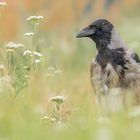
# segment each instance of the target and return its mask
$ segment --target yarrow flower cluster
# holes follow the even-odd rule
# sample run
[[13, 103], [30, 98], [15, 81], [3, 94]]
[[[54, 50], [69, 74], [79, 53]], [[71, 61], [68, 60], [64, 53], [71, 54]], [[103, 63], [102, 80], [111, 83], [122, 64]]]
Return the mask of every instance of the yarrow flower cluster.
[[42, 16], [29, 16], [31, 17], [27, 18], [27, 21], [34, 23], [39, 23], [40, 21], [41, 20], [45, 18]]
[[18, 43], [20, 44], [17, 44], [13, 42], [9, 42], [6, 46], [7, 49], [12, 49], [23, 48], [24, 46], [25, 45]]
[[[28, 21], [31, 25], [31, 31], [23, 33], [26, 40], [25, 45], [19, 43], [11, 42], [5, 44], [5, 51], [7, 52], [6, 56], [8, 65], [8, 69], [10, 72], [10, 82], [15, 91], [16, 96], [20, 93], [23, 88], [28, 86], [28, 78], [30, 77], [30, 73], [33, 69], [34, 70], [37, 72], [42, 68], [42, 65], [41, 65], [43, 61], [44, 60], [42, 56], [44, 55], [37, 51], [39, 44], [39, 26], [38, 26], [40, 22], [44, 17], [42, 16], [31, 16], [25, 21]], [[0, 64], [0, 68], [1, 76], [2, 76], [4, 72], [5, 75], [5, 70], [3, 65]], [[0, 9], [3, 5], [4, 6], [7, 4], [4, 2], [0, 2]]]
[[27, 50], [23, 52], [23, 56], [30, 55], [30, 56], [34, 55], [35, 56], [42, 57], [43, 55], [41, 53], [37, 52], [33, 52], [29, 50]]
[[63, 103], [65, 99], [65, 97], [63, 96], [55, 96], [51, 98], [50, 97], [50, 101], [53, 101], [55, 103], [59, 104], [59, 105]]
[[[43, 55], [41, 53], [37, 52], [33, 52], [29, 50], [27, 50], [23, 52], [23, 56], [28, 56], [32, 57], [34, 55], [35, 56], [42, 57]], [[41, 63], [41, 61], [38, 57], [38, 59], [36, 59], [35, 58], [34, 63], [39, 64], [37, 63]]]
[[55, 96], [51, 98], [50, 97], [50, 101], [52, 101], [53, 102], [55, 106], [54, 107], [53, 115], [54, 117], [57, 121], [57, 122], [61, 122], [62, 118], [62, 104], [65, 100], [65, 97], [63, 96]]
[[27, 50], [23, 52], [23, 56], [27, 56], [27, 55], [31, 56], [32, 54], [33, 53], [29, 50]]

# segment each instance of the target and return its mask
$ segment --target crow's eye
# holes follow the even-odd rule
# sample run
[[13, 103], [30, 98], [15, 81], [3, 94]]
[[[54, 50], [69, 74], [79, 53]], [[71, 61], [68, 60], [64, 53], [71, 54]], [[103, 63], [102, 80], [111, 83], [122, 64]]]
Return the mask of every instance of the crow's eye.
[[100, 25], [96, 25], [96, 27], [100, 27]]
[[97, 30], [98, 29], [101, 29], [101, 26], [100, 25], [96, 25]]

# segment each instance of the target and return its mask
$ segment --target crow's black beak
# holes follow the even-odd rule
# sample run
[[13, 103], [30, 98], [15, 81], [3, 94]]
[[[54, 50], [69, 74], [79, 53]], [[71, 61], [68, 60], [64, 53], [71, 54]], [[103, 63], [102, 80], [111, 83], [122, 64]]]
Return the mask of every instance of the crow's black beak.
[[95, 28], [89, 29], [89, 27], [85, 28], [76, 35], [76, 38], [88, 37], [94, 34], [95, 32]]

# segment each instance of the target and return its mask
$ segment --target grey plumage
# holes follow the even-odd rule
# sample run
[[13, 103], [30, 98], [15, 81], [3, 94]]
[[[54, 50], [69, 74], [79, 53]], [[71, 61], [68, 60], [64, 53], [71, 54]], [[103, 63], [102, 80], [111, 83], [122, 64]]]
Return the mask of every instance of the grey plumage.
[[127, 88], [134, 87], [138, 87], [138, 84], [140, 80], [140, 61], [138, 56], [133, 50], [126, 48], [123, 42], [119, 36], [113, 25], [108, 21], [104, 19], [99, 19], [101, 20], [97, 20], [84, 29], [80, 32], [78, 33], [77, 37], [79, 38], [83, 37], [87, 37], [91, 39], [96, 43], [97, 53], [96, 58], [92, 60], [90, 72], [91, 72], [91, 82], [93, 87], [98, 95], [97, 94], [97, 99], [100, 100], [101, 96], [104, 94], [109, 93], [108, 88], [116, 87], [120, 87], [124, 89]]

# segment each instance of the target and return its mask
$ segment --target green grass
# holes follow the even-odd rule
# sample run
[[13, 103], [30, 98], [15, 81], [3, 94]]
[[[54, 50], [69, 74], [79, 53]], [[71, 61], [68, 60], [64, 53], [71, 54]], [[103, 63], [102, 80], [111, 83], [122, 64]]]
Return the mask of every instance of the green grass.
[[[93, 56], [95, 56], [95, 45], [90, 41], [86, 39], [82, 40], [75, 40], [75, 33], [77, 31], [72, 30], [68, 32], [69, 39], [67, 39], [51, 30], [43, 32], [36, 32], [35, 38], [24, 41], [22, 41], [25, 47], [23, 48], [16, 49], [8, 55], [5, 46], [1, 46], [3, 52], [0, 61], [5, 67], [0, 69], [0, 140], [119, 140], [140, 140], [140, 117], [132, 118], [128, 117], [128, 109], [121, 112], [112, 114], [105, 120], [101, 120], [101, 113], [95, 102], [95, 97], [90, 84], [89, 66]], [[140, 31], [139, 22], [135, 20], [130, 22], [127, 18], [122, 24], [117, 26], [122, 37], [130, 48], [131, 47], [139, 53], [139, 48], [140, 44], [139, 40], [140, 36]], [[61, 116], [62, 121], [57, 121], [53, 122], [46, 119], [41, 119], [45, 116], [53, 117], [54, 103], [49, 100], [51, 96], [61, 95], [66, 97], [66, 98], [61, 107]], [[29, 47], [32, 52], [37, 51], [41, 52], [44, 55], [41, 57], [32, 55], [32, 56], [23, 57], [23, 52]], [[34, 63], [34, 59], [40, 59], [42, 63]], [[61, 73], [55, 73], [56, 70], [61, 70]], [[50, 67], [54, 67], [54, 70], [50, 70]]]

